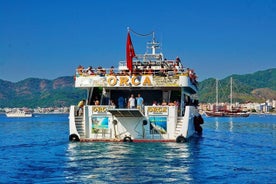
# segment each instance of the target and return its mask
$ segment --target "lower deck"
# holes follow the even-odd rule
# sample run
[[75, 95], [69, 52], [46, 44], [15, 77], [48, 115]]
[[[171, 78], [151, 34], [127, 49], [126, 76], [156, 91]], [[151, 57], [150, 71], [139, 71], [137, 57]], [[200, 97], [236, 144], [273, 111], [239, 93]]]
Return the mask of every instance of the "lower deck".
[[76, 116], [76, 107], [71, 105], [69, 120], [70, 118], [70, 135], [69, 139], [84, 142], [162, 142], [183, 142], [190, 137], [196, 132], [194, 118], [199, 115], [197, 109], [193, 106], [186, 106], [185, 115], [181, 117], [178, 116], [178, 106], [145, 106], [143, 112], [139, 109], [119, 109], [112, 106], [105, 106], [101, 105], [99, 106], [85, 106], [82, 113], [78, 116]]

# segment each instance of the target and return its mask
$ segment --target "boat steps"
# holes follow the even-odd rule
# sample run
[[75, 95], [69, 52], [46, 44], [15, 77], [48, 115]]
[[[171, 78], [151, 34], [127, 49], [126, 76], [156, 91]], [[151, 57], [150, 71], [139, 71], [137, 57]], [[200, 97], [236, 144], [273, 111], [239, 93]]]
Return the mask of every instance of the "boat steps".
[[85, 132], [83, 120], [82, 116], [75, 116], [75, 122], [76, 128], [80, 136], [80, 137], [84, 137], [85, 136]]
[[176, 137], [179, 136], [182, 128], [183, 119], [184, 118], [180, 117], [177, 119], [176, 129], [175, 130], [175, 135]]

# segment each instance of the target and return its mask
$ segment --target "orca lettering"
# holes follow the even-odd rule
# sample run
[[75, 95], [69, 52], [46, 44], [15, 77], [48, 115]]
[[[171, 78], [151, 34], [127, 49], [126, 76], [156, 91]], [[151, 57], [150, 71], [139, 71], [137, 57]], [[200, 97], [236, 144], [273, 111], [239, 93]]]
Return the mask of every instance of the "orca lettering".
[[152, 79], [148, 76], [134, 76], [128, 77], [130, 76], [110, 76], [108, 77], [107, 78], [107, 84], [110, 86], [126, 86], [124, 87], [133, 86], [152, 86]]

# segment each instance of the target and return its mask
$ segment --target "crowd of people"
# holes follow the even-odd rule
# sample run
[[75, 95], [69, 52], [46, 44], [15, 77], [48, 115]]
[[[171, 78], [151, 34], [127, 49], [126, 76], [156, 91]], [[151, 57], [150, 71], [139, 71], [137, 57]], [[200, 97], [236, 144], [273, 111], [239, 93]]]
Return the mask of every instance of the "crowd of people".
[[114, 65], [107, 69], [106, 69], [100, 66], [94, 69], [93, 69], [92, 65], [85, 69], [82, 65], [78, 65], [76, 72], [76, 76], [84, 76], [97, 75], [101, 76], [110, 75], [116, 75], [120, 76], [131, 75], [147, 75], [166, 76], [170, 76], [184, 73], [188, 73], [191, 79], [194, 84], [197, 84], [197, 77], [193, 69], [185, 68], [184, 67], [179, 57], [176, 57], [175, 61], [167, 61], [166, 59], [157, 66], [156, 66], [150, 62], [147, 62], [147, 64], [143, 64], [139, 61], [134, 63], [133, 66], [133, 71], [125, 70], [115, 71]]

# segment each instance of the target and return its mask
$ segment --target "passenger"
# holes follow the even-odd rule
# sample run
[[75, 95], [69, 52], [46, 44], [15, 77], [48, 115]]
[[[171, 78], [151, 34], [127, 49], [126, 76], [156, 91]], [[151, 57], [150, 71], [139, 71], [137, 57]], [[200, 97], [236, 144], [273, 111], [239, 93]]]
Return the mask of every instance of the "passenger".
[[96, 100], [95, 103], [96, 107], [98, 105], [100, 105], [100, 104], [99, 100]]
[[179, 102], [175, 100], [174, 103], [175, 106], [178, 107], [179, 107]]
[[124, 76], [128, 75], [128, 70], [123, 70], [122, 73], [123, 77]]
[[78, 103], [77, 116], [79, 116], [80, 109], [81, 110], [83, 114], [83, 108], [85, 104], [86, 101], [84, 99], [82, 100]]
[[173, 70], [174, 75], [176, 75], [178, 72], [178, 68], [179, 67], [175, 66], [174, 65]]
[[135, 76], [142, 75], [142, 70], [137, 67], [139, 66], [136, 66], [133, 73]]
[[153, 101], [152, 107], [153, 106], [157, 106], [157, 101]]
[[175, 103], [171, 102], [167, 105], [172, 106], [174, 106], [174, 104]]
[[104, 69], [100, 66], [97, 68], [97, 75], [104, 76], [105, 76], [105, 72], [106, 73]]
[[137, 109], [141, 110], [142, 112], [143, 110], [143, 108], [144, 100], [139, 93], [137, 97], [136, 96], [137, 105]]
[[135, 108], [135, 99], [133, 94], [131, 94], [131, 96], [128, 101], [128, 108]]
[[118, 99], [118, 107], [120, 108], [124, 108], [125, 98], [124, 100], [123, 96], [120, 96]]
[[180, 70], [184, 67], [183, 66], [179, 57], [177, 55], [176, 60], [176, 62], [175, 60], [177, 68]]
[[154, 71], [153, 70], [151, 67], [151, 65], [149, 65], [147, 71], [146, 69], [146, 74], [151, 74], [149, 75], [153, 74]]
[[109, 73], [109, 75], [115, 75], [114, 70], [114, 66], [111, 66]]
[[161, 64], [161, 69], [160, 67], [159, 75], [165, 77], [166, 75], [165, 68], [164, 70], [164, 66], [165, 65]]
[[115, 101], [111, 99], [109, 103], [109, 105], [114, 106], [116, 106], [115, 102], [113, 102]]
[[82, 75], [83, 73], [84, 67], [81, 65], [80, 64], [77, 68], [77, 73], [78, 75]]
[[163, 99], [162, 106], [166, 106], [167, 104], [168, 103], [164, 100]]
[[89, 66], [86, 70], [87, 75], [94, 75], [94, 72], [92, 66]]

